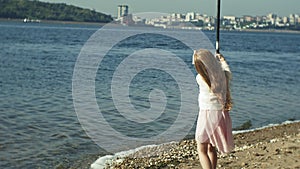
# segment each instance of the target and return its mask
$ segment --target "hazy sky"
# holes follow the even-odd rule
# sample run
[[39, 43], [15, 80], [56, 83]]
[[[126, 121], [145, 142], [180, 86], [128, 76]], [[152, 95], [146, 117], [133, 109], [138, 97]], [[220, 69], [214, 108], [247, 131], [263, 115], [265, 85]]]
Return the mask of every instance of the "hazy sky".
[[[129, 13], [148, 12], [177, 13], [184, 13], [194, 11], [202, 14], [215, 15], [216, 7], [216, 0], [39, 0], [42, 1], [60, 3], [61, 2], [78, 6], [86, 8], [92, 8], [100, 12], [114, 16], [118, 15], [117, 14], [117, 5], [121, 4], [125, 4], [129, 6]], [[281, 16], [287, 16], [292, 13], [300, 14], [300, 0], [221, 0], [222, 6], [222, 15], [236, 15], [234, 16], [251, 15], [253, 16], [258, 15], [265, 15], [272, 12]]]

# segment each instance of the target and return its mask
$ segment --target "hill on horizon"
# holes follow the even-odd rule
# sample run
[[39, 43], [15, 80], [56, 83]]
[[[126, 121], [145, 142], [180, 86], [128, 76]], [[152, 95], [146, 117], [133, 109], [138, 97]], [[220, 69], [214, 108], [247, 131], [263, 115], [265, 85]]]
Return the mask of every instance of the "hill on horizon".
[[28, 18], [32, 19], [47, 20], [67, 21], [88, 22], [109, 22], [113, 20], [111, 16], [104, 14], [100, 12], [96, 12], [95, 10], [86, 9], [63, 3], [55, 3], [41, 2], [37, 0], [0, 0], [0, 18], [21, 19]]

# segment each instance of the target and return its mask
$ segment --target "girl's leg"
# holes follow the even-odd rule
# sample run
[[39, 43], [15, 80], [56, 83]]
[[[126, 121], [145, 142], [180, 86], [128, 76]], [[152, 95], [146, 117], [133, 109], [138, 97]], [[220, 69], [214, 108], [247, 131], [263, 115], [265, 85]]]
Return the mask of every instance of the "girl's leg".
[[208, 154], [208, 144], [210, 143], [197, 143], [197, 148], [200, 162], [203, 169], [212, 169], [212, 165], [208, 155], [207, 152]]
[[208, 144], [208, 152], [207, 152], [211, 163], [212, 169], [216, 169], [217, 163], [217, 153], [215, 147], [214, 147], [210, 144]]

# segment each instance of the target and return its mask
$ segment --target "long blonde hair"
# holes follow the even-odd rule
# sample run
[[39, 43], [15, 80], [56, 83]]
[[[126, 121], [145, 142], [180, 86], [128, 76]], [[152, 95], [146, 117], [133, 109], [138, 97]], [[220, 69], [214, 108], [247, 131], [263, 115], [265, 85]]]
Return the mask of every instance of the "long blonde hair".
[[227, 110], [227, 111], [231, 110], [232, 106], [232, 102], [230, 88], [230, 78], [227, 73], [225, 73], [221, 66], [220, 61], [216, 59], [216, 57], [209, 51], [204, 49], [200, 49], [194, 52], [194, 65], [197, 72], [197, 73], [201, 75], [201, 76], [209, 87], [212, 92], [218, 97], [218, 99], [223, 106], [223, 110]]

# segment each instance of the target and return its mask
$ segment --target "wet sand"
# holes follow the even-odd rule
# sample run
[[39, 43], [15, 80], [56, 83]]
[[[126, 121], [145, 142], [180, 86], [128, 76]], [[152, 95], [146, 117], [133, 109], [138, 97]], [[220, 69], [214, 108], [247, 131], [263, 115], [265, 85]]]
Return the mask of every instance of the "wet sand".
[[[236, 146], [233, 152], [223, 155], [218, 154], [218, 168], [235, 169], [237, 168], [250, 169], [254, 168], [267, 169], [287, 168], [292, 169], [300, 169], [300, 122], [294, 122], [296, 123], [285, 124], [269, 127], [262, 129], [236, 134], [234, 135], [235, 145]], [[108, 168], [126, 169], [131, 168], [148, 168], [154, 169], [159, 168], [166, 169], [170, 168], [179, 169], [201, 169], [196, 148], [195, 140], [185, 140], [179, 143], [174, 143], [160, 147], [150, 148], [127, 157], [124, 159], [115, 160], [112, 164], [106, 166]]]

